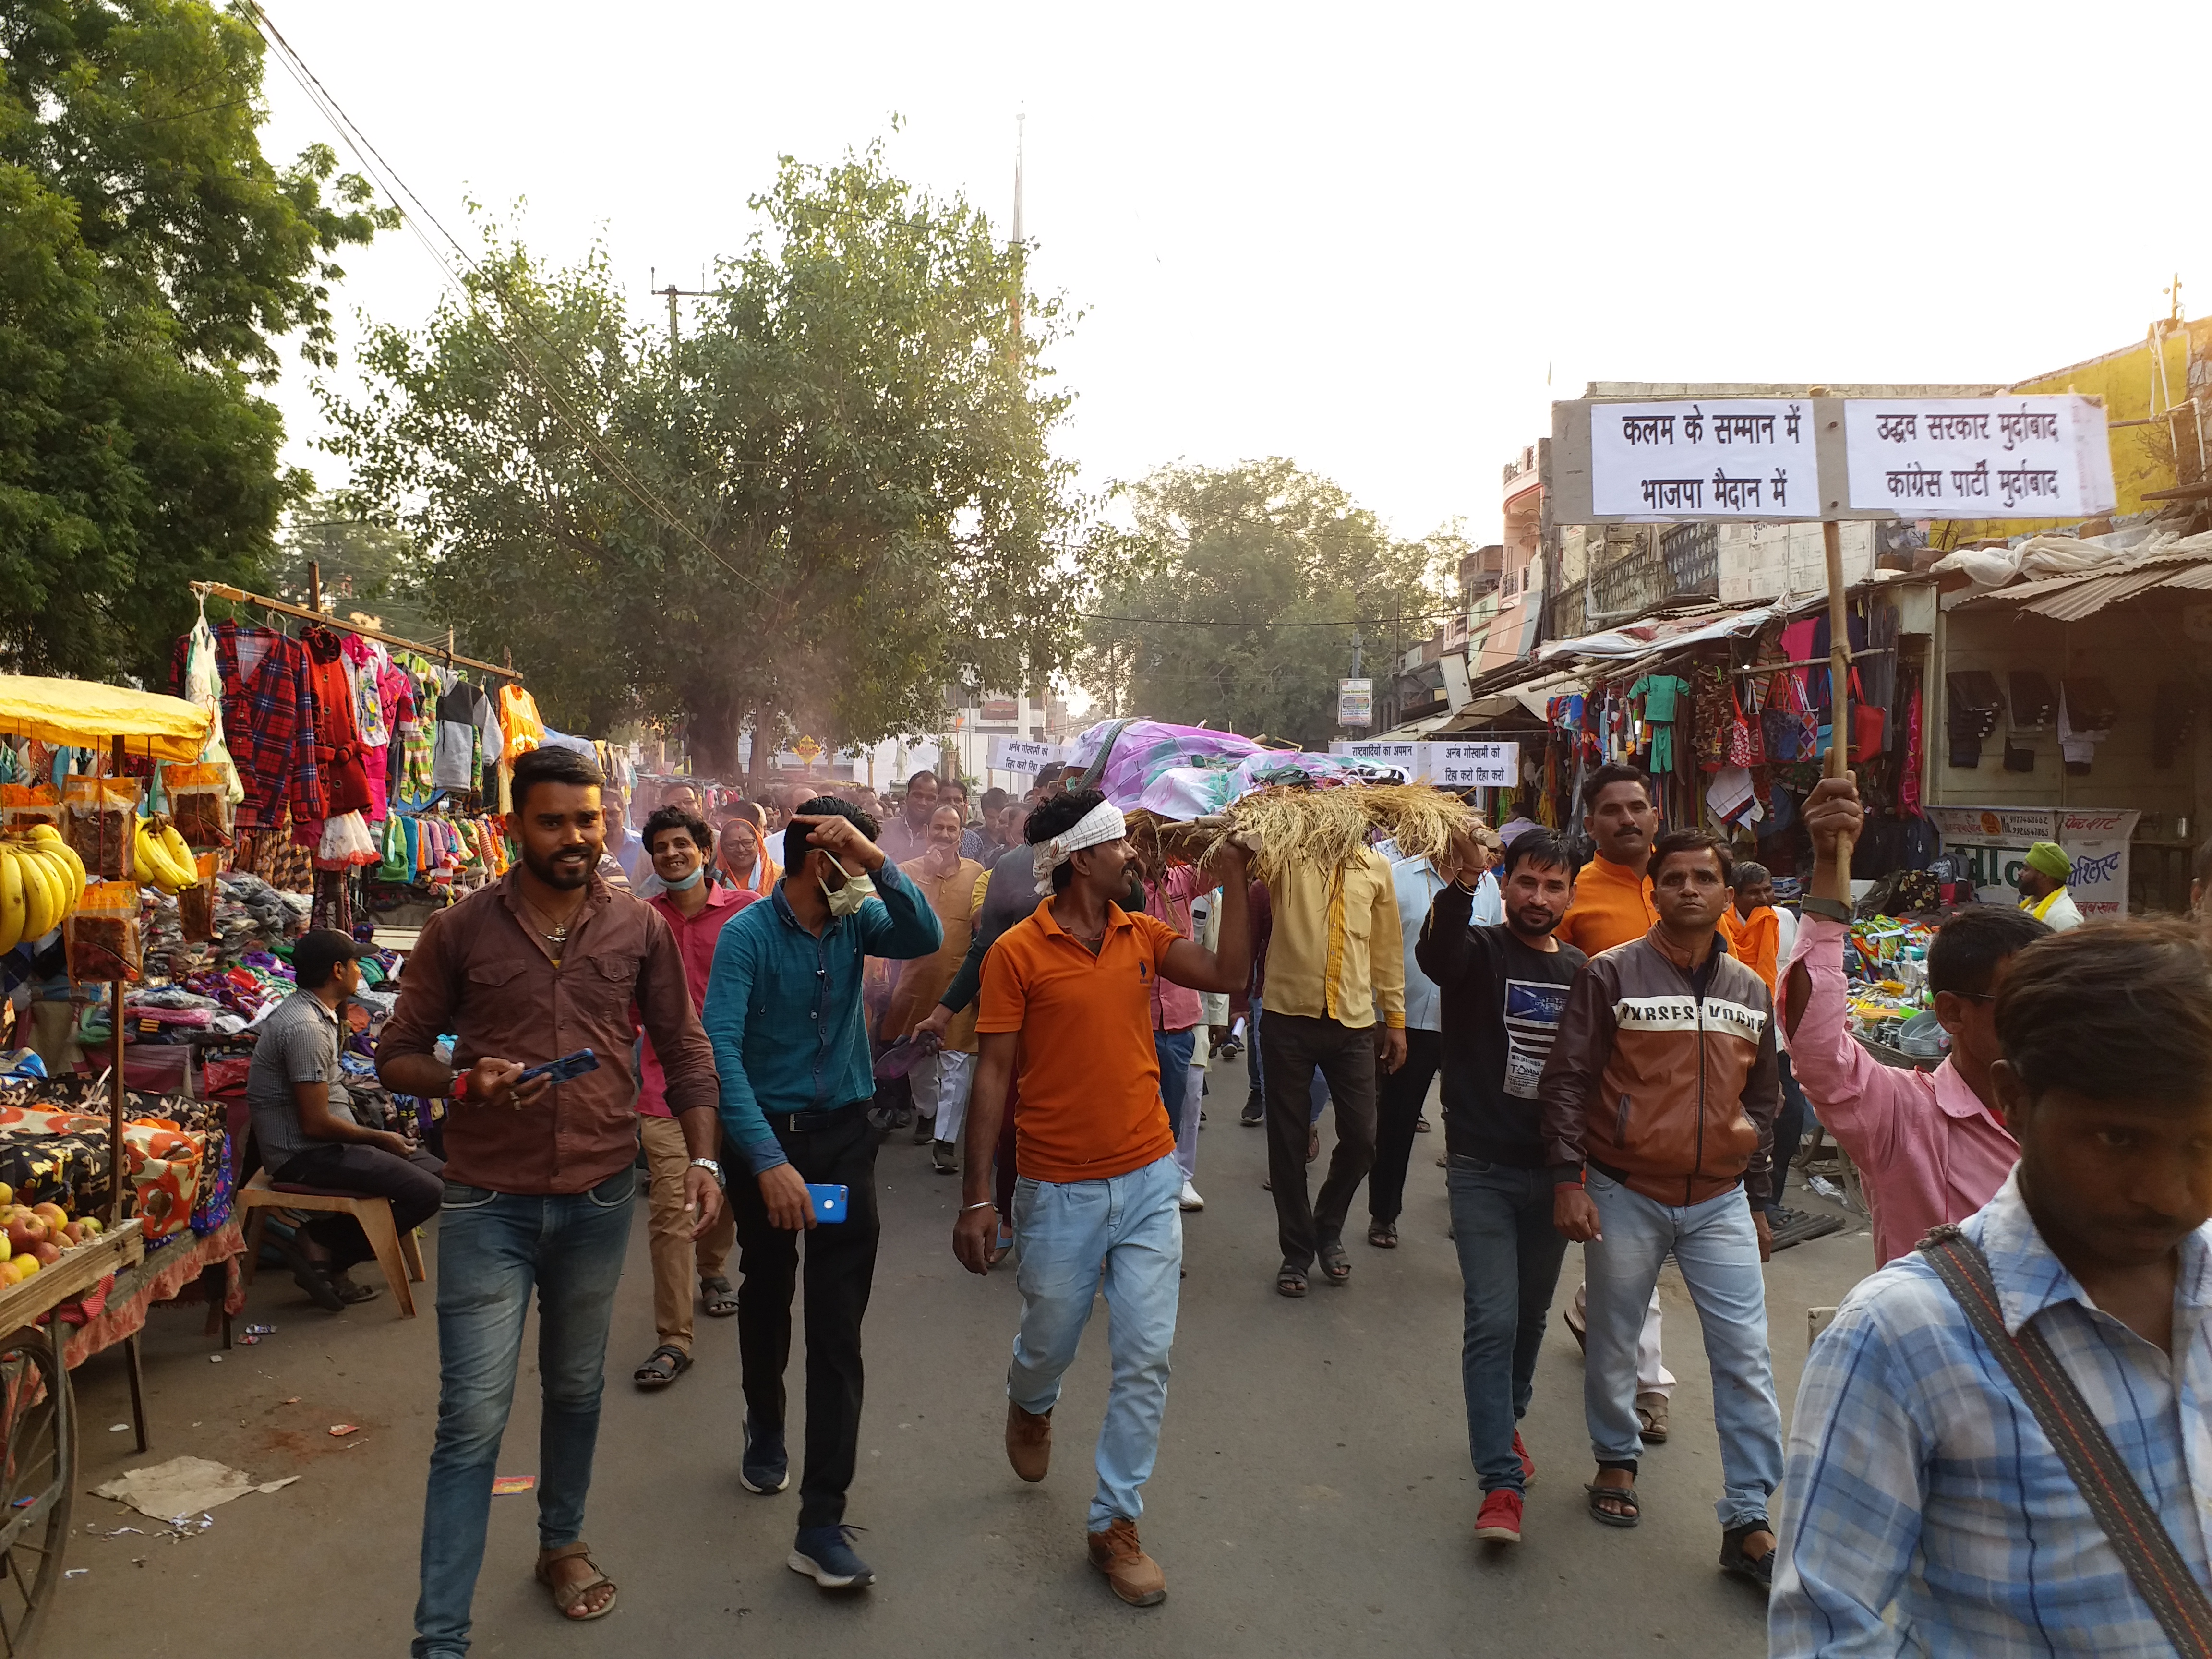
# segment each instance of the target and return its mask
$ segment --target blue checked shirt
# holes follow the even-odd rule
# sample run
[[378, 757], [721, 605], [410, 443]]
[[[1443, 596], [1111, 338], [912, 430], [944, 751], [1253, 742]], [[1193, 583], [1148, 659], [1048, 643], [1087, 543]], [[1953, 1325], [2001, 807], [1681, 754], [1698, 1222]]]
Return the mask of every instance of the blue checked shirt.
[[[1780, 1551], [1769, 1616], [1771, 1658], [1907, 1654], [2169, 1659], [2173, 1650], [2030, 1411], [1931, 1267], [1917, 1253], [1897, 1260], [1856, 1288], [1814, 1348], [1800, 1387], [1789, 1450]], [[2212, 1225], [2184, 1239], [2175, 1296], [2172, 1358], [2099, 1310], [2041, 1240], [2021, 1199], [2017, 1173], [1961, 1228], [1986, 1254], [2008, 1331], [2035, 1321], [2201, 1582], [2212, 1587], [2200, 1514], [2212, 1498], [2212, 1439], [2202, 1412], [2212, 1389]]]

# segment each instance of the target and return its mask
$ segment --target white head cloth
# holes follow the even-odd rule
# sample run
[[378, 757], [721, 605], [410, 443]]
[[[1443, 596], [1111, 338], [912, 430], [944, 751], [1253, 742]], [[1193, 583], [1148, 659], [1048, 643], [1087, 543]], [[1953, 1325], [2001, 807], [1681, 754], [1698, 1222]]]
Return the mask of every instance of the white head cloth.
[[1074, 852], [1123, 839], [1127, 832], [1123, 812], [1109, 802], [1103, 802], [1061, 835], [1034, 845], [1031, 850], [1038, 896], [1048, 896], [1053, 891], [1052, 872]]

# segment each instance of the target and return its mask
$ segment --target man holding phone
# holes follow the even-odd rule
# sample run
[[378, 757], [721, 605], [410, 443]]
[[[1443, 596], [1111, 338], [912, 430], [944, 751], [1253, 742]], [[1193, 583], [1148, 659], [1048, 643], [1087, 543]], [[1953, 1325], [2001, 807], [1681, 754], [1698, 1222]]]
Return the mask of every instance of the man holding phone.
[[[803, 802], [789, 823], [786, 872], [767, 901], [752, 905], [720, 929], [707, 990], [704, 1021], [720, 1071], [721, 1120], [727, 1143], [755, 1176], [731, 1186], [743, 1275], [737, 1319], [746, 1409], [740, 1483], [758, 1495], [780, 1493], [788, 1485], [785, 1385], [801, 1233], [805, 1231], [807, 1444], [796, 1534], [787, 1564], [828, 1590], [858, 1590], [872, 1583], [873, 1573], [852, 1548], [842, 1514], [855, 1467], [863, 1384], [860, 1328], [872, 1287], [879, 1228], [873, 1183], [877, 1138], [866, 1114], [875, 1089], [861, 993], [866, 957], [913, 961], [939, 950], [942, 929], [927, 899], [875, 842], [876, 822], [849, 802], [825, 797]], [[823, 1225], [809, 1187], [846, 1188], [845, 1218]]]
[[[684, 1193], [705, 1234], [720, 1212], [714, 1058], [692, 1006], [679, 950], [666, 922], [647, 903], [612, 888], [598, 872], [605, 835], [599, 769], [574, 750], [541, 747], [514, 763], [508, 830], [521, 855], [504, 877], [430, 918], [403, 969], [399, 1005], [379, 1045], [379, 1077], [393, 1091], [448, 1101], [437, 1298], [441, 1373], [438, 1423], [427, 1492], [414, 1659], [459, 1659], [466, 1652], [474, 1584], [482, 1564], [495, 1474], [533, 1291], [539, 1308], [540, 1432], [537, 1577], [564, 1617], [578, 1622], [605, 1615], [617, 1593], [580, 1538], [599, 1423], [607, 1332], [629, 1235], [637, 1136], [632, 1005], [665, 1067], [666, 1093], [691, 1153]], [[599, 1064], [563, 1081], [525, 1072], [587, 1048]], [[453, 1068], [436, 1055], [443, 1032], [455, 1033]]]

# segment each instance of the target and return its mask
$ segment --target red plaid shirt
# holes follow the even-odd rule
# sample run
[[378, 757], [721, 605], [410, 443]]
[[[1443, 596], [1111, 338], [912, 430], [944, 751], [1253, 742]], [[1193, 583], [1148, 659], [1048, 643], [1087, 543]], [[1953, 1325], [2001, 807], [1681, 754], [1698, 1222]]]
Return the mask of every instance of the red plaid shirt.
[[[317, 823], [327, 816], [325, 793], [315, 757], [315, 700], [304, 647], [276, 631], [228, 621], [212, 624], [222, 684], [225, 738], [246, 795], [237, 813], [240, 829], [273, 828], [288, 795], [295, 823]], [[188, 635], [178, 639], [173, 650], [173, 684], [181, 688]], [[260, 652], [251, 676], [240, 673], [240, 642], [250, 641]]]

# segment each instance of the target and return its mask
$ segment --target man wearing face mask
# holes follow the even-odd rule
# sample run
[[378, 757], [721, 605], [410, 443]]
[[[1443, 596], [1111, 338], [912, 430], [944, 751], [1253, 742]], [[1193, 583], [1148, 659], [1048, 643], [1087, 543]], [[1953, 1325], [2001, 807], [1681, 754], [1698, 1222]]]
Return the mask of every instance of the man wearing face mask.
[[[750, 1492], [770, 1496], [788, 1486], [784, 1382], [802, 1231], [806, 1233], [806, 1450], [796, 1540], [787, 1564], [829, 1590], [862, 1589], [874, 1575], [852, 1548], [842, 1518], [855, 1464], [862, 1390], [860, 1326], [871, 1291], [879, 1228], [872, 1179], [877, 1141], [865, 1110], [875, 1090], [861, 995], [865, 957], [915, 960], [939, 949], [943, 932], [927, 900], [875, 843], [876, 822], [842, 799], [814, 798], [793, 816], [785, 844], [793, 855], [772, 894], [724, 927], [717, 944], [703, 1017], [722, 1077], [721, 1115], [726, 1146], [754, 1177], [731, 1182], [743, 1276], [737, 1313], [746, 1411], [740, 1480]], [[845, 1188], [845, 1218], [818, 1224], [808, 1184]]]

